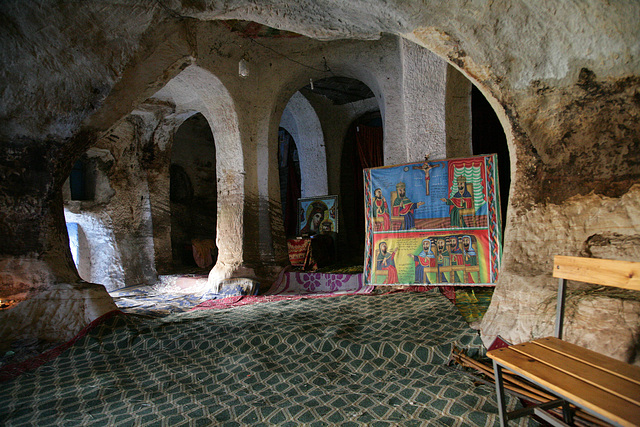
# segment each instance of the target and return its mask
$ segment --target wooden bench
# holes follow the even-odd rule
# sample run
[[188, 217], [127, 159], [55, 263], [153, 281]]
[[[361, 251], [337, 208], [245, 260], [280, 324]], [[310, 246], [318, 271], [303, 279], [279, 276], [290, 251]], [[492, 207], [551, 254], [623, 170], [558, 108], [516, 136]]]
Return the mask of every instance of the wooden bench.
[[[635, 290], [640, 290], [640, 263], [589, 258], [555, 256], [553, 276], [560, 279], [558, 294], [555, 337], [549, 337], [490, 351], [486, 353], [493, 361], [501, 426], [506, 426], [508, 421], [522, 416], [534, 414], [553, 425], [561, 426], [572, 425], [573, 416], [569, 403], [613, 425], [626, 426], [640, 426], [640, 368], [600, 354], [562, 340], [563, 321], [567, 280], [571, 280]], [[507, 413], [506, 408], [502, 374], [504, 368], [538, 385], [559, 398], [551, 402]], [[562, 407], [564, 422], [548, 413], [548, 409]]]

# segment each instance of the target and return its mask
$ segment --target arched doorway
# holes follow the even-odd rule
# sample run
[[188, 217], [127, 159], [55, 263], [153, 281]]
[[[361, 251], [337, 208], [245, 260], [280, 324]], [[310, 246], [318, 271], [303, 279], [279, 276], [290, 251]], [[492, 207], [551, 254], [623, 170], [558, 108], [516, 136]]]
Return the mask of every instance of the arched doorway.
[[[157, 173], [150, 175], [150, 195], [154, 228], [155, 253], [157, 265], [170, 265], [168, 269], [163, 268], [161, 273], [173, 273], [173, 252], [171, 230], [169, 180], [171, 159], [165, 159], [166, 148], [171, 147], [169, 157], [180, 152], [174, 148], [176, 130], [186, 119], [197, 113], [205, 119], [215, 144], [215, 157], [202, 158], [207, 175], [213, 166], [217, 174], [215, 187], [217, 208], [210, 214], [215, 216], [216, 231], [215, 237], [218, 248], [217, 259], [209, 274], [209, 282], [213, 286], [233, 274], [234, 270], [244, 261], [244, 240], [247, 234], [245, 224], [237, 219], [244, 217], [244, 184], [246, 175], [236, 108], [231, 96], [220, 79], [211, 72], [195, 65], [187, 67], [150, 98], [152, 105], [170, 107], [170, 112], [161, 114], [162, 118], [153, 136], [154, 142], [153, 156], [147, 156], [152, 161], [158, 160]], [[190, 174], [189, 179], [194, 187], [194, 177]]]
[[[309, 198], [338, 195], [338, 234], [333, 236], [340, 263], [351, 264], [363, 264], [364, 232], [362, 167], [382, 166], [382, 119], [377, 98], [367, 84], [358, 79], [342, 76], [335, 76], [315, 81], [303, 87], [291, 97], [283, 113], [280, 126], [288, 131], [295, 141], [299, 157], [302, 198]], [[362, 160], [354, 159], [358, 148], [356, 137], [360, 141]], [[369, 160], [371, 149], [375, 145], [377, 154], [373, 163]], [[358, 171], [354, 171], [354, 163], [358, 160]], [[371, 143], [370, 138], [378, 142]]]
[[382, 166], [384, 162], [383, 151], [383, 127], [380, 112], [376, 111], [364, 115], [355, 120], [350, 126], [346, 136], [342, 152], [340, 185], [345, 235], [345, 240], [348, 244], [343, 245], [343, 256], [350, 264], [361, 265], [364, 261], [365, 223], [364, 215], [363, 184], [363, 169], [368, 168]]
[[297, 231], [297, 202], [301, 195], [301, 177], [300, 166], [297, 147], [291, 134], [285, 128], [280, 128], [278, 136], [278, 159], [280, 183], [280, 189], [283, 219], [284, 228], [287, 238], [291, 238], [295, 236]]
[[213, 135], [206, 119], [202, 114], [198, 113], [185, 120], [176, 131], [173, 141], [170, 172], [171, 242], [174, 266], [178, 270], [187, 270], [196, 268], [209, 269], [215, 264], [218, 252], [216, 244], [217, 205], [216, 149]]

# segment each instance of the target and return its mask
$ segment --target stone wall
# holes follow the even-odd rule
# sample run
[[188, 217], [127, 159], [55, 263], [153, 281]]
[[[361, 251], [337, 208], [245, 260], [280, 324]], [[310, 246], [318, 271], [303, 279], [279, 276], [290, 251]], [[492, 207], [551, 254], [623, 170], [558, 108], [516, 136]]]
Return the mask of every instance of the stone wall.
[[[67, 222], [76, 223], [86, 239], [86, 245], [82, 245], [78, 267], [81, 278], [87, 282], [101, 284], [108, 290], [113, 290], [129, 285], [154, 283], [156, 279], [149, 191], [146, 171], [142, 166], [144, 144], [151, 136], [158, 119], [146, 120], [143, 114], [133, 114], [114, 127], [106, 137], [102, 138], [81, 157], [85, 164], [85, 184], [88, 195], [85, 200], [72, 200], [71, 191], [67, 192], [69, 180], [65, 183], [65, 217]], [[90, 179], [87, 175], [95, 177]]]

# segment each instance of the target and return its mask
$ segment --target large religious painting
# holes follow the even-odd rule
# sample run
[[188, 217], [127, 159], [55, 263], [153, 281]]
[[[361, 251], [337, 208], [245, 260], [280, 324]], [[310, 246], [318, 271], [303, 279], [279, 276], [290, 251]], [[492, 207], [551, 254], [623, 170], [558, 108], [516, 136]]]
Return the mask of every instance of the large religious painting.
[[336, 195], [329, 195], [320, 197], [304, 198], [298, 199], [298, 236], [308, 236], [325, 232], [338, 232], [338, 208]]
[[438, 160], [368, 169], [364, 170], [366, 225], [365, 280], [370, 285], [420, 284], [443, 285], [492, 285], [496, 283], [501, 256], [501, 220], [497, 163], [497, 156], [493, 154], [466, 158]]

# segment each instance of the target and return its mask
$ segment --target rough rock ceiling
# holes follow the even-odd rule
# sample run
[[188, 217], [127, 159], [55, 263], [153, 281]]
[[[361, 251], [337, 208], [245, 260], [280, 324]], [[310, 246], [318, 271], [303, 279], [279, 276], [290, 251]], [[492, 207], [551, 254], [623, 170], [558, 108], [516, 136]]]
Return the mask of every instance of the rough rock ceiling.
[[321, 95], [326, 97], [332, 101], [334, 105], [342, 105], [370, 98], [374, 96], [370, 88], [365, 84], [358, 80], [346, 77], [340, 77], [336, 76], [319, 80], [313, 82], [313, 90], [310, 84], [301, 89], [301, 92], [306, 95], [312, 93]]
[[[374, 96], [373, 92], [361, 81], [346, 77], [331, 77], [313, 82], [313, 90], [310, 84], [301, 89], [302, 92], [319, 94], [326, 97], [332, 101], [334, 105], [341, 105], [358, 101], [370, 98]], [[232, 20], [227, 20], [222, 22], [231, 32], [241, 36], [253, 39], [262, 38], [285, 38], [302, 37], [300, 34], [276, 29], [252, 21]]]
[[250, 21], [234, 20], [224, 20], [223, 23], [230, 31], [242, 37], [253, 38], [285, 38], [302, 37], [301, 35], [296, 33], [282, 30], [266, 26], [265, 25]]

